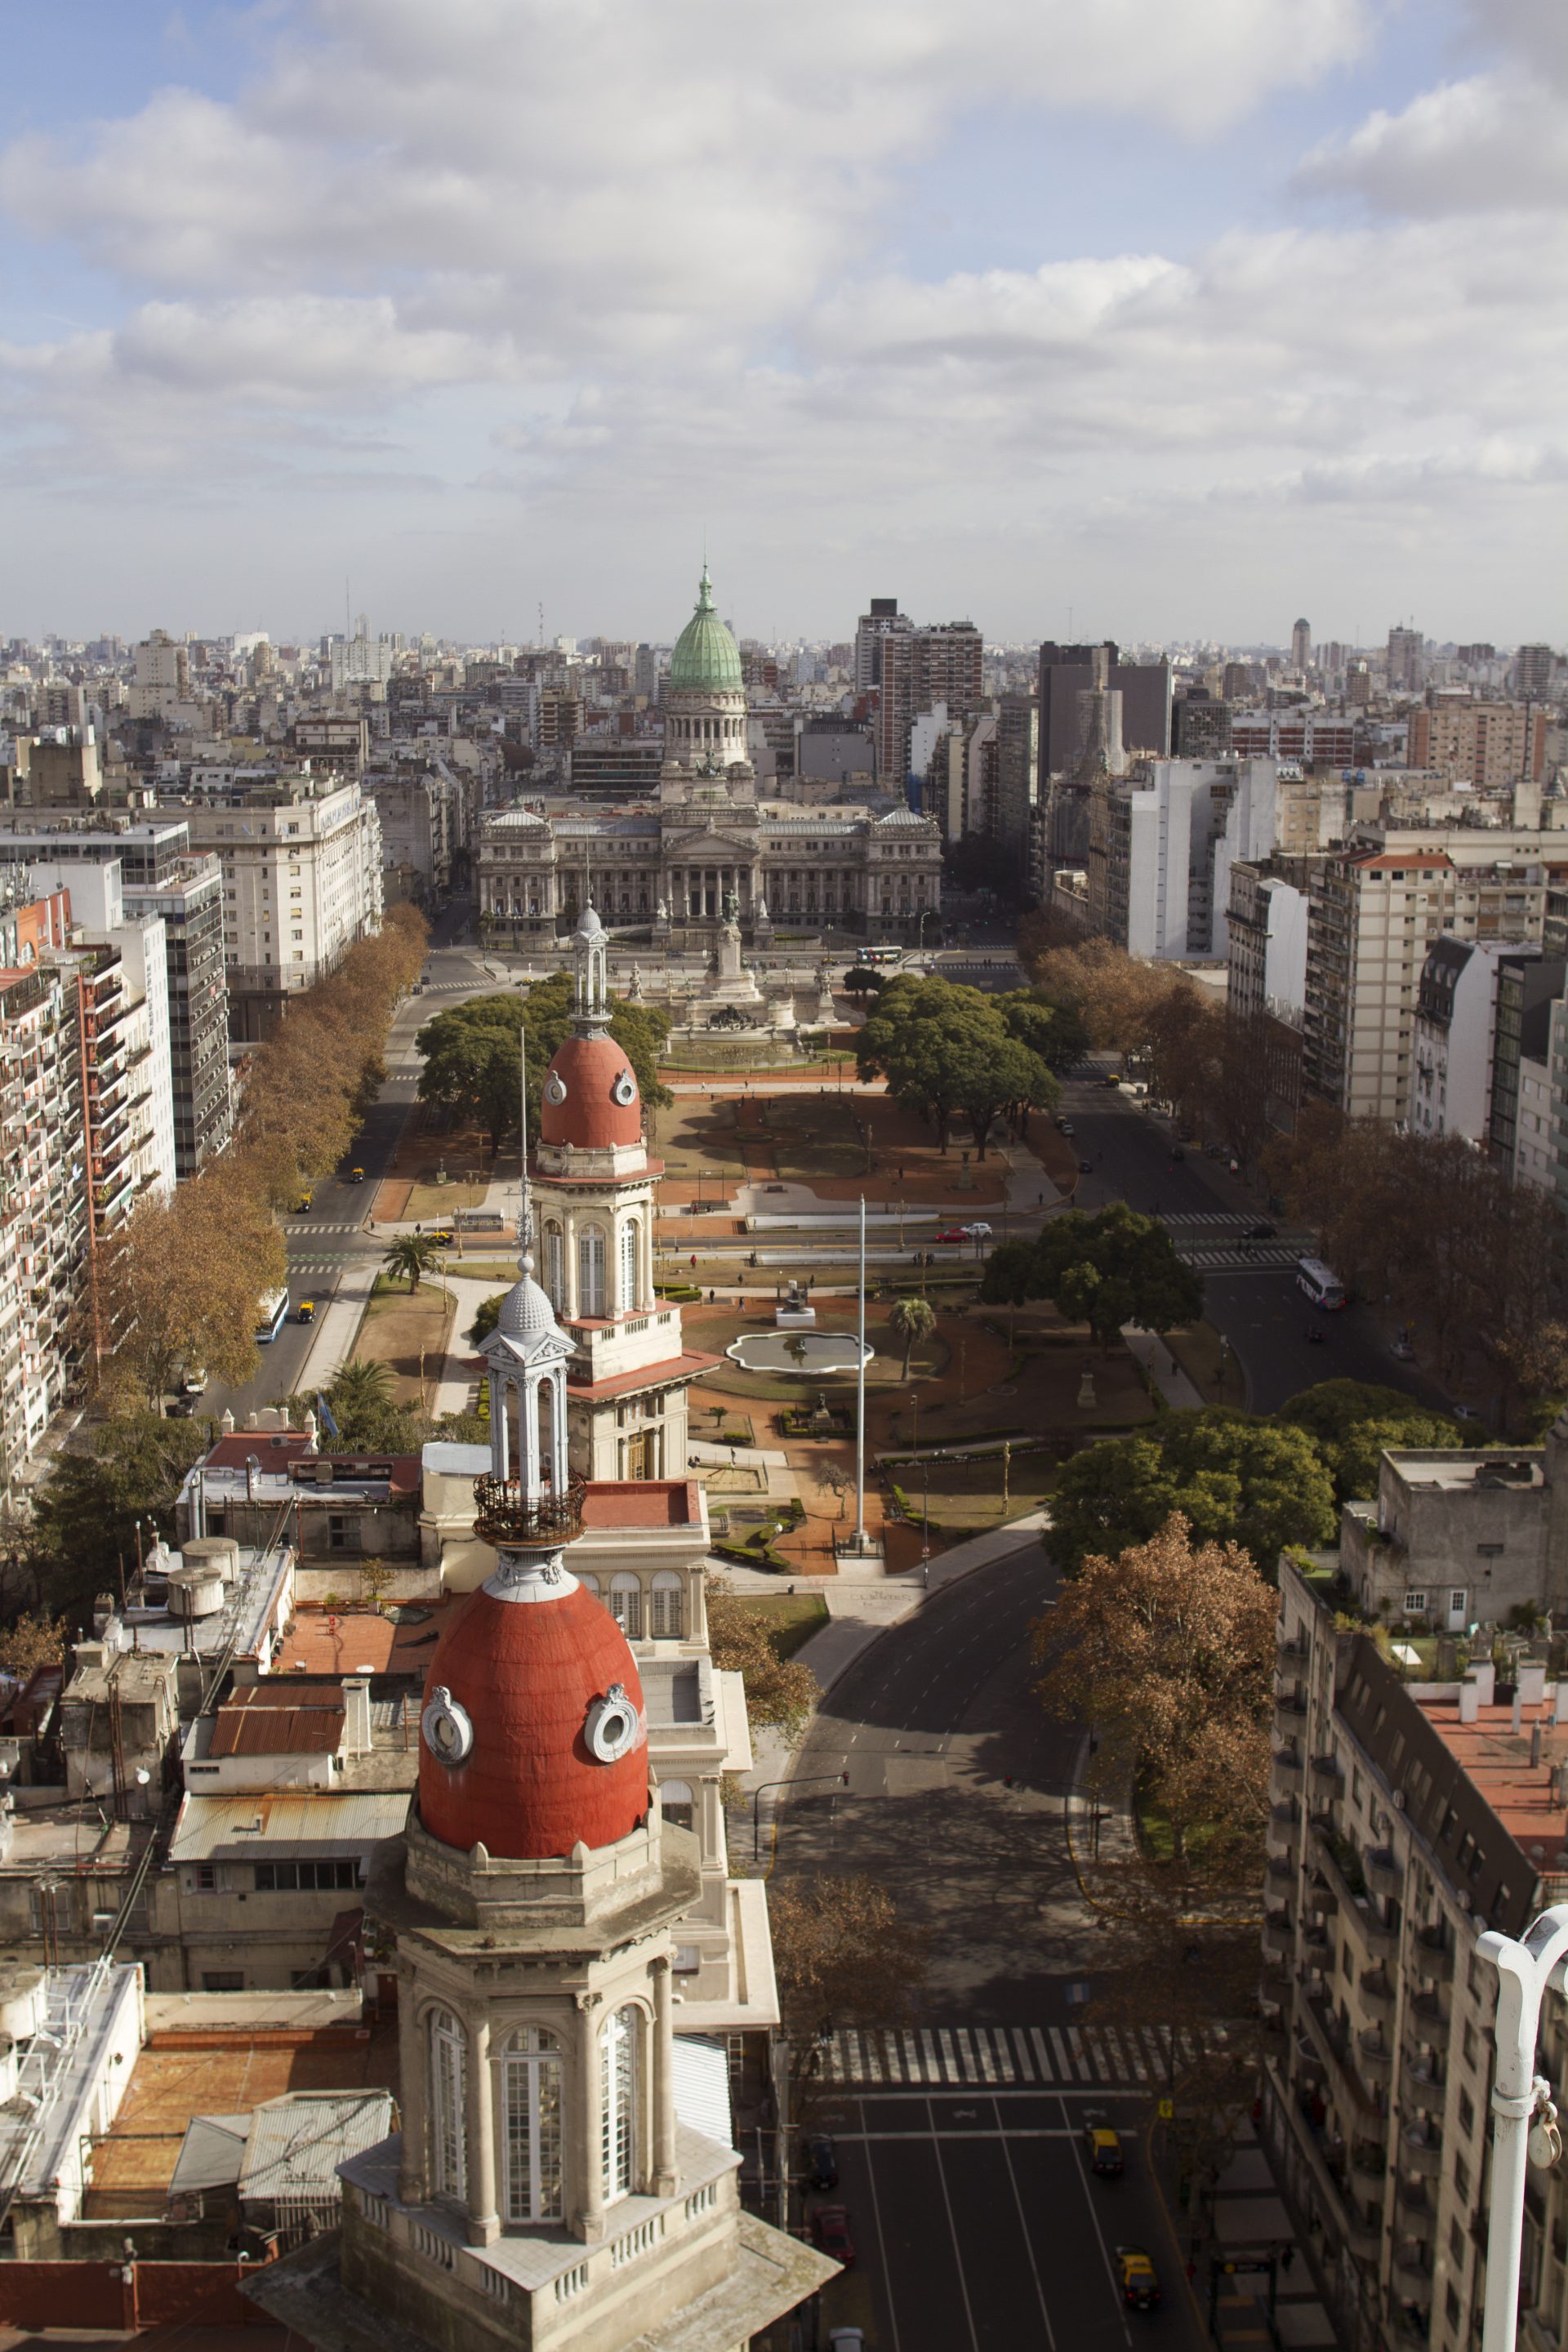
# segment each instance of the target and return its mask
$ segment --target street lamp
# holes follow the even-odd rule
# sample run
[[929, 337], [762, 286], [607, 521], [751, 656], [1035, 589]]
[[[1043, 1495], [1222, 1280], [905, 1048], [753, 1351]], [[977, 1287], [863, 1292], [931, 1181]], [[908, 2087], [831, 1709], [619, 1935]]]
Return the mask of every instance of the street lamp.
[[1496, 2066], [1492, 2104], [1494, 2125], [1482, 2352], [1514, 2352], [1518, 2314], [1526, 2161], [1547, 2168], [1561, 2156], [1562, 2143], [1548, 2083], [1533, 2072], [1541, 2004], [1549, 1982], [1563, 1990], [1563, 1964], [1568, 1953], [1568, 1904], [1547, 1908], [1533, 1923], [1521, 1942], [1495, 1930], [1479, 1937], [1476, 1950], [1497, 1967], [1500, 1979], [1495, 2028]]

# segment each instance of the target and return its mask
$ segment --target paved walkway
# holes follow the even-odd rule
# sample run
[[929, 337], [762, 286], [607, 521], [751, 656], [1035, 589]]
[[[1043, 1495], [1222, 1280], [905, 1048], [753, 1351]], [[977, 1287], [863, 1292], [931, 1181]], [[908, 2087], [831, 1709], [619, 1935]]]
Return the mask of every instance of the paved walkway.
[[1122, 1327], [1122, 1336], [1130, 1351], [1141, 1364], [1167, 1404], [1175, 1409], [1201, 1408], [1207, 1402], [1187, 1373], [1182, 1369], [1163, 1340], [1138, 1327], [1131, 1325]]
[[1248, 2120], [1241, 2127], [1240, 2143], [1220, 2177], [1215, 2194], [1215, 2236], [1198, 2265], [1193, 2287], [1206, 2319], [1210, 2283], [1208, 2261], [1266, 2261], [1272, 2254], [1276, 2260], [1276, 2304], [1272, 2331], [1268, 2315], [1268, 2274], [1266, 2271], [1221, 2273], [1216, 2307], [1216, 2334], [1225, 2352], [1247, 2352], [1247, 2347], [1279, 2345], [1288, 2352], [1314, 2352], [1335, 2344], [1335, 2329], [1321, 2298], [1289, 2209], [1281, 2198], [1254, 2127]]

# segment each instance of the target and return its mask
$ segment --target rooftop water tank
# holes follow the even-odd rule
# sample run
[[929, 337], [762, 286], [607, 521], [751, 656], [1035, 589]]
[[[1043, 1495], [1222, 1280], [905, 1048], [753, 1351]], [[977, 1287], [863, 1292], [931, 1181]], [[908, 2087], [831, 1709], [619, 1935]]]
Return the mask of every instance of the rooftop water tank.
[[167, 1580], [169, 1614], [188, 1622], [202, 1620], [222, 1612], [226, 1590], [221, 1573], [209, 1564], [200, 1563], [170, 1570]]
[[225, 1536], [186, 1539], [181, 1556], [185, 1569], [203, 1568], [220, 1576], [225, 1585], [232, 1584], [237, 1577], [239, 1569], [239, 1545], [236, 1538]]

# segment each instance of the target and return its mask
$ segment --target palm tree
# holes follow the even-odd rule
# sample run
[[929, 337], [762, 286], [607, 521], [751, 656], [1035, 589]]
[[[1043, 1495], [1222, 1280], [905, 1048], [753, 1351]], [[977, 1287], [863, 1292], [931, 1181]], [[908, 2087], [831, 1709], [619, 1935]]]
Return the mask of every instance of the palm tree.
[[436, 1244], [427, 1236], [421, 1234], [400, 1235], [384, 1253], [384, 1260], [393, 1276], [407, 1276], [411, 1295], [418, 1290], [422, 1275], [439, 1263], [440, 1254]]
[[341, 1423], [383, 1407], [392, 1401], [393, 1373], [390, 1365], [382, 1360], [355, 1357], [347, 1360], [335, 1372], [325, 1391], [335, 1418]]
[[935, 1312], [927, 1299], [920, 1295], [899, 1299], [892, 1309], [889, 1318], [889, 1328], [905, 1343], [901, 1379], [908, 1381], [913, 1347], [931, 1334], [936, 1324]]

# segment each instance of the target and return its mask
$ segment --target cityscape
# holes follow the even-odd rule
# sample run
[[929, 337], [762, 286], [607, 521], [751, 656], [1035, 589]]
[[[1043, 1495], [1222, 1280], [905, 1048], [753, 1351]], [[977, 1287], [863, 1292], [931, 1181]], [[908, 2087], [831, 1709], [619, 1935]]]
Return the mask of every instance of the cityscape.
[[981, 12], [549, 11], [535, 0], [296, 0], [141, 15], [83, 0], [79, 20], [16, 27], [16, 103], [0, 143], [0, 431], [13, 541], [0, 607], [0, 2352], [142, 2342], [194, 2352], [1562, 2352], [1568, 2331], [1568, 628], [1558, 576], [1562, 37], [1543, 9], [1337, 0]]

